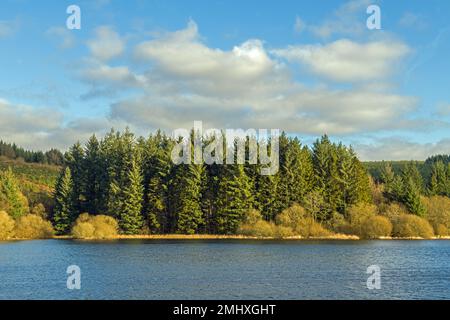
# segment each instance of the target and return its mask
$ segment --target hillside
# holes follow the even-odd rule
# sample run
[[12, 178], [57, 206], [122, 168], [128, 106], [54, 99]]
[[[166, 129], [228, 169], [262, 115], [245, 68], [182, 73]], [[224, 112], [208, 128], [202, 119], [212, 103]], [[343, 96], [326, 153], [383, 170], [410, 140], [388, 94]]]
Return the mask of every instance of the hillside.
[[28, 199], [31, 207], [41, 202], [49, 210], [52, 206], [52, 193], [60, 170], [60, 166], [38, 164], [34, 163], [26, 163], [22, 161], [8, 159], [4, 157], [0, 157], [0, 170], [5, 170], [10, 166], [20, 184], [20, 189]]

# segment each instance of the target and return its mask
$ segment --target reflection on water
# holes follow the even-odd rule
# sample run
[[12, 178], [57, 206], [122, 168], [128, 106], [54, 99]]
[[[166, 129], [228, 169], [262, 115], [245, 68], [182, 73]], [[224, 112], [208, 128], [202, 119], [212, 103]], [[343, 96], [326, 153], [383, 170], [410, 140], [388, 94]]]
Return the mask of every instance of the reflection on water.
[[[142, 241], [88, 242], [57, 240], [0, 243], [0, 299], [450, 299], [450, 241], [279, 241], [199, 240]], [[81, 290], [68, 290], [66, 286], [67, 275], [66, 270], [69, 265], [78, 265], [81, 269]], [[369, 265], [379, 265], [381, 269], [381, 290], [368, 290], [366, 286], [368, 275], [366, 271]]]

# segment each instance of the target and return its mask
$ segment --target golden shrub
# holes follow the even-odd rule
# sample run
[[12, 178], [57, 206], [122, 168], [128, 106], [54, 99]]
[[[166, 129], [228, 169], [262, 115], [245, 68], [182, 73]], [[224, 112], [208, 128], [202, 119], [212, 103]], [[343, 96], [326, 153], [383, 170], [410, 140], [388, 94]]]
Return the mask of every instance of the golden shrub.
[[425, 196], [422, 200], [426, 208], [427, 212], [427, 219], [433, 227], [435, 231], [436, 235], [443, 236], [448, 235], [450, 228], [450, 198], [441, 196], [435, 196], [427, 198]]
[[77, 222], [72, 229], [72, 234], [75, 238], [80, 239], [90, 239], [94, 238], [95, 227], [90, 223], [86, 222]]
[[295, 234], [292, 228], [279, 225], [277, 227], [275, 224], [274, 229], [274, 237], [279, 238], [284, 238], [294, 236]]
[[360, 203], [350, 207], [348, 210], [348, 217], [351, 229], [354, 234], [359, 235], [363, 234], [362, 227], [366, 220], [377, 215], [379, 209], [375, 205], [366, 203]]
[[245, 214], [243, 221], [244, 224], [253, 224], [257, 222], [258, 221], [262, 220], [262, 217], [261, 212], [255, 209], [249, 209]]
[[288, 227], [290, 227], [294, 229], [306, 218], [307, 214], [305, 209], [299, 205], [295, 204], [290, 207], [284, 210], [279, 214], [276, 217], [276, 224]]
[[78, 217], [72, 230], [72, 234], [75, 238], [82, 239], [105, 239], [114, 238], [118, 233], [118, 225], [117, 221], [113, 217], [103, 215], [91, 216], [85, 212]]
[[0, 211], [0, 240], [7, 240], [11, 238], [14, 234], [14, 232], [15, 222], [13, 218], [8, 215], [5, 211]]
[[337, 233], [348, 234], [353, 234], [352, 230], [353, 231], [349, 223], [344, 217], [343, 215], [337, 212], [333, 212], [331, 216], [329, 221], [327, 223], [327, 227], [328, 225], [329, 229]]
[[31, 214], [20, 217], [16, 222], [15, 231], [15, 237], [21, 239], [44, 239], [53, 237], [54, 232], [53, 228], [50, 222], [46, 221], [39, 216]]
[[448, 227], [442, 224], [440, 224], [435, 228], [435, 232], [436, 236], [440, 236], [440, 237], [444, 236], [448, 236], [450, 235], [450, 231]]
[[391, 222], [386, 217], [380, 216], [374, 216], [367, 219], [362, 225], [360, 237], [367, 239], [375, 239], [381, 237], [386, 237], [391, 235], [393, 227]]
[[307, 213], [305, 209], [298, 204], [294, 204], [293, 206], [284, 210], [276, 217], [276, 221], [277, 227], [284, 227], [293, 229], [293, 235], [298, 235], [306, 238], [311, 237], [319, 237], [331, 235], [330, 231], [326, 230], [321, 224], [317, 223], [311, 215]]
[[414, 237], [429, 238], [433, 237], [434, 233], [433, 234], [433, 229], [429, 222], [423, 218], [415, 215], [407, 214], [400, 217], [394, 222], [393, 235], [399, 237]]
[[387, 217], [389, 220], [393, 221], [406, 214], [409, 214], [408, 210], [402, 205], [398, 203], [392, 203], [380, 208], [380, 214], [383, 216]]

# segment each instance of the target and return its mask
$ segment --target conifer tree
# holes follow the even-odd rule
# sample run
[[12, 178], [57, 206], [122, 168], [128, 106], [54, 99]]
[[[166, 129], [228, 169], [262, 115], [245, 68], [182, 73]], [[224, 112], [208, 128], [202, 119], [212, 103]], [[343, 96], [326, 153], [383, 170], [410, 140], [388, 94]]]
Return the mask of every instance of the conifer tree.
[[83, 171], [86, 176], [86, 185], [84, 189], [85, 211], [91, 214], [97, 214], [102, 213], [105, 208], [102, 204], [106, 201], [104, 199], [105, 197], [104, 190], [106, 175], [105, 164], [102, 160], [100, 149], [100, 143], [94, 134], [86, 144], [84, 160], [84, 166]]
[[124, 234], [139, 234], [143, 226], [142, 206], [144, 191], [143, 182], [143, 178], [139, 161], [139, 160], [133, 157], [127, 176], [127, 182], [123, 190], [123, 203], [120, 211], [119, 226]]
[[176, 232], [184, 234], [193, 234], [198, 231], [204, 222], [203, 217], [203, 213], [201, 209], [201, 196], [202, 180], [204, 168], [203, 165], [193, 164], [182, 164], [177, 166], [175, 176], [172, 181], [173, 187], [172, 186], [173, 206], [174, 214], [176, 218]]
[[84, 151], [79, 141], [73, 145], [65, 155], [66, 163], [70, 170], [72, 176], [73, 182], [73, 196], [74, 198], [73, 209], [76, 214], [79, 214], [85, 211], [85, 190], [87, 184], [85, 168], [84, 163]]
[[243, 165], [223, 165], [219, 174], [219, 180], [216, 218], [217, 224], [218, 232], [222, 234], [231, 234], [235, 233], [246, 211], [251, 208], [252, 198], [249, 181], [247, 176], [245, 173]]
[[424, 206], [421, 201], [420, 196], [419, 188], [417, 186], [414, 180], [410, 177], [405, 183], [405, 193], [403, 202], [411, 213], [415, 214], [422, 217], [425, 215], [426, 211]]
[[172, 166], [170, 155], [170, 151], [172, 145], [168, 138], [159, 133], [149, 138], [146, 144], [146, 158], [144, 166], [145, 192], [145, 199], [144, 209], [149, 229], [153, 232], [166, 232], [170, 230], [169, 223], [168, 200], [169, 184], [171, 176]]
[[3, 210], [9, 213], [10, 216], [16, 219], [25, 214], [29, 212], [28, 203], [26, 198], [19, 189], [15, 176], [10, 166], [6, 171], [0, 173], [0, 210]]
[[61, 174], [57, 181], [54, 194], [55, 204], [53, 211], [53, 222], [55, 230], [58, 234], [67, 234], [70, 230], [72, 224], [76, 218], [74, 210], [74, 193], [72, 177], [71, 172], [69, 167], [66, 167], [61, 173]]

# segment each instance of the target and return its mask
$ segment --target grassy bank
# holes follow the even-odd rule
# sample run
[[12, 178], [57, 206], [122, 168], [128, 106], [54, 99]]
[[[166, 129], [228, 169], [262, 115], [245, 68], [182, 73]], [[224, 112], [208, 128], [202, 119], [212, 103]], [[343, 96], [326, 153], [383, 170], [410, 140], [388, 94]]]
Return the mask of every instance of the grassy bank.
[[[156, 234], [152, 235], [119, 235], [111, 238], [108, 240], [288, 240], [349, 240], [362, 240], [357, 235], [349, 235], [339, 234], [323, 237], [314, 237], [306, 238], [299, 236], [281, 238], [269, 237], [256, 237], [240, 235], [194, 235], [172, 234], [167, 234], [161, 235]], [[417, 237], [410, 237], [404, 238], [394, 237], [382, 237], [372, 240], [450, 240], [450, 236], [445, 237], [435, 237], [428, 239]], [[55, 236], [54, 239], [65, 239], [69, 240], [74, 238], [70, 236]], [[89, 240], [95, 240], [94, 238]], [[365, 241], [371, 241], [369, 240], [364, 240]]]

